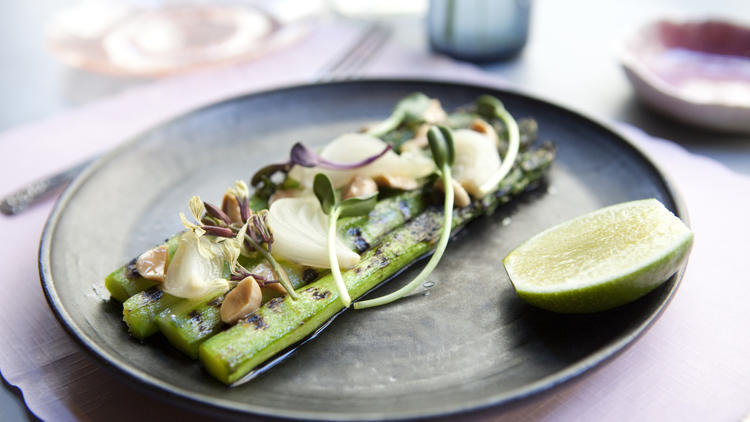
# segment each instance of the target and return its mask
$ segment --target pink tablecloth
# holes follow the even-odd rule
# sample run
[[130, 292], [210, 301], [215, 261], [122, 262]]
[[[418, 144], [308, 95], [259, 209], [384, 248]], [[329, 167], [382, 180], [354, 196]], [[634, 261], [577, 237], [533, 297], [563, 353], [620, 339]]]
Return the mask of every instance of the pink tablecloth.
[[[750, 409], [750, 336], [748, 326], [750, 319], [747, 240], [750, 236], [750, 179], [734, 173], [715, 161], [689, 153], [671, 141], [653, 139], [631, 128], [624, 128], [673, 179], [686, 201], [696, 239], [688, 270], [676, 297], [658, 322], [629, 349], [598, 369], [547, 394], [472, 415], [474, 419], [553, 420], [597, 421], [604, 420], [740, 420]], [[244, 65], [170, 78], [135, 88], [114, 97], [0, 134], [0, 195], [26, 182], [100, 152], [152, 125], [195, 107], [242, 93], [314, 79], [317, 71], [356, 38], [359, 29], [343, 22], [322, 25], [295, 47]], [[161, 402], [121, 382], [116, 375], [104, 370], [63, 331], [47, 306], [39, 286], [36, 267], [38, 239], [53, 202], [48, 201], [15, 218], [0, 217], [3, 240], [0, 244], [0, 275], [6, 293], [0, 297], [0, 336], [5, 340], [0, 357], [0, 370], [8, 382], [19, 387], [30, 410], [44, 420], [99, 420], [151, 418], [197, 418], [183, 410]], [[406, 76], [460, 80], [499, 85], [500, 81], [473, 67], [390, 44], [375, 59], [367, 74], [378, 76]]]

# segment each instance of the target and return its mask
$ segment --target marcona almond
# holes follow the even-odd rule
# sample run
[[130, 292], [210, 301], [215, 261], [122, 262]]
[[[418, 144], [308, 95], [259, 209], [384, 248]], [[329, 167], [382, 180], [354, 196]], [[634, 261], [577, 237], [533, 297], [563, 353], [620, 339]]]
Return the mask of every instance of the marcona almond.
[[424, 120], [430, 123], [440, 123], [447, 118], [447, 114], [443, 109], [439, 101], [435, 99], [431, 99], [428, 107], [423, 116]]
[[427, 132], [431, 125], [427, 124], [422, 124], [417, 130], [412, 139], [408, 140], [401, 145], [400, 151], [414, 151], [423, 149], [428, 146]]
[[136, 262], [136, 268], [139, 274], [143, 277], [150, 280], [160, 282], [165, 282], [168, 257], [168, 245], [162, 245], [152, 249], [140, 255]]
[[241, 210], [240, 205], [235, 195], [229, 193], [225, 193], [222, 202], [222, 209], [229, 217], [232, 223], [237, 223], [242, 224]]
[[[266, 262], [261, 262], [253, 268], [250, 272], [255, 275], [269, 281], [274, 280], [278, 280], [278, 276], [272, 268], [270, 264]], [[282, 294], [286, 294], [287, 292], [285, 288], [278, 282], [264, 284], [263, 288], [267, 288], [278, 292]]]
[[495, 146], [499, 146], [499, 138], [496, 131], [490, 124], [485, 121], [481, 119], [475, 119], [471, 122], [470, 129], [480, 133], [487, 136], [492, 142]]
[[344, 187], [342, 191], [342, 199], [345, 200], [351, 198], [367, 197], [377, 193], [378, 191], [378, 186], [372, 178], [356, 175], [351, 182]]
[[252, 276], [248, 276], [226, 295], [220, 308], [220, 315], [223, 322], [230, 324], [234, 323], [258, 309], [262, 302], [262, 292], [260, 287], [256, 281]]
[[[451, 179], [452, 183], [454, 192], [454, 208], [462, 208], [468, 206], [471, 202], [470, 197], [466, 190], [455, 179]], [[437, 187], [444, 192], [444, 185], [442, 179], [439, 179], [436, 183], [436, 187]]]
[[374, 180], [378, 186], [402, 190], [407, 190], [405, 191], [416, 189], [419, 185], [416, 179], [409, 177], [400, 176], [382, 175], [374, 176]]

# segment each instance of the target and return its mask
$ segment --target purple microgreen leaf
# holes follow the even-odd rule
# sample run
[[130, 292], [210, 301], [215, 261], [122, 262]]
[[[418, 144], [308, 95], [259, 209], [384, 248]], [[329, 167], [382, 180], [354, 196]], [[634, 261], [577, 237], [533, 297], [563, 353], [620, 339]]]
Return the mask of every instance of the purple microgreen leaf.
[[260, 287], [264, 287], [270, 284], [280, 284], [280, 281], [278, 280], [264, 280], [259, 282]]
[[373, 162], [381, 157], [391, 149], [391, 144], [388, 145], [379, 153], [360, 161], [352, 163], [340, 163], [329, 160], [319, 155], [307, 147], [300, 143], [296, 143], [293, 147], [291, 152], [290, 161], [295, 164], [305, 167], [318, 167], [331, 170], [349, 170], [363, 167]]
[[259, 215], [255, 214], [253, 217], [253, 225], [262, 241], [265, 242], [270, 243], [272, 239], [272, 235], [268, 230], [263, 220]]
[[268, 281], [266, 278], [260, 275], [254, 274], [249, 274], [252, 275], [256, 280], [256, 281], [260, 282], [264, 282]]
[[228, 225], [231, 224], [231, 220], [229, 216], [222, 210], [214, 205], [204, 201], [204, 205], [206, 209], [207, 214], [217, 219], [222, 221]]
[[200, 223], [203, 225], [217, 225], [221, 224], [220, 220], [217, 219], [213, 217], [206, 215], [201, 219]]
[[320, 156], [310, 149], [301, 143], [297, 141], [293, 146], [290, 153], [290, 162], [304, 167], [313, 167], [317, 166], [320, 161]]
[[270, 284], [280, 284], [280, 280], [271, 279], [258, 275], [254, 274], [250, 274], [258, 283], [260, 287], [264, 287]]
[[208, 234], [221, 237], [231, 238], [235, 236], [235, 232], [232, 229], [224, 227], [209, 225], [202, 225], [201, 228]]
[[265, 241], [257, 225], [256, 216], [254, 213], [251, 217], [251, 223], [247, 233], [256, 244], [261, 244]]
[[247, 271], [243, 268], [239, 269], [234, 273], [230, 275], [230, 280], [235, 281], [239, 281], [243, 280], [247, 277], [252, 275]]
[[237, 198], [240, 206], [240, 209], [241, 219], [243, 223], [247, 222], [250, 216], [249, 201], [247, 197], [242, 197], [244, 198]]

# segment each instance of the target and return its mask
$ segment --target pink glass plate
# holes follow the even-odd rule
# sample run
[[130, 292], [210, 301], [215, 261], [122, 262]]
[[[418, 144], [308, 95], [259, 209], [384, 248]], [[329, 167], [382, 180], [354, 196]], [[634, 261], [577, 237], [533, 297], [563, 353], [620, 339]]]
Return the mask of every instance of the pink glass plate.
[[49, 26], [47, 33], [48, 44], [55, 55], [68, 65], [98, 72], [126, 76], [160, 76], [182, 72], [197, 68], [244, 61], [272, 51], [300, 37], [304, 31], [304, 25], [282, 25], [271, 15], [260, 9], [249, 6], [186, 4], [186, 5], [133, 9], [104, 2], [100, 7], [95, 3], [85, 3], [62, 12]]
[[750, 132], [750, 28], [722, 21], [679, 22], [659, 21], [643, 27], [627, 41], [620, 58], [624, 69], [640, 98], [648, 105], [666, 114], [685, 122], [717, 130]]

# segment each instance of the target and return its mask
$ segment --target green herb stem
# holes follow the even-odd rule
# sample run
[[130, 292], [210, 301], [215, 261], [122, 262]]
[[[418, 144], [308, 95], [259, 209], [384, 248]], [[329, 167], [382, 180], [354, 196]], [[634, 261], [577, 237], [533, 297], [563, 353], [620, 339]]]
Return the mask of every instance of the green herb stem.
[[329, 215], [328, 248], [328, 252], [332, 275], [334, 279], [340, 298], [344, 306], [347, 307], [351, 304], [351, 299], [341, 273], [336, 252], [336, 243], [337, 239], [336, 230], [336, 226], [337, 220], [342, 211], [339, 206], [334, 206], [331, 210]]
[[515, 120], [509, 112], [503, 107], [495, 107], [495, 113], [505, 124], [508, 130], [509, 138], [509, 142], [508, 149], [499, 169], [493, 176], [480, 186], [480, 197], [482, 198], [486, 196], [490, 193], [496, 190], [498, 185], [511, 169], [516, 159], [520, 145], [520, 135], [519, 128]]
[[441, 172], [445, 189], [445, 194], [443, 224], [442, 231], [434, 253], [422, 271], [410, 282], [399, 290], [377, 298], [354, 303], [353, 307], [356, 309], [362, 309], [384, 305], [395, 301], [411, 293], [426, 280], [426, 279], [434, 270], [441, 259], [449, 242], [452, 227], [454, 196], [454, 191], [452, 182], [451, 169], [449, 165], [444, 165]]
[[409, 123], [414, 124], [424, 122], [424, 115], [426, 111], [430, 106], [431, 101], [429, 97], [421, 93], [414, 93], [407, 96], [397, 103], [390, 116], [376, 125], [368, 129], [366, 133], [379, 138], [396, 129], [401, 125], [405, 123]]
[[274, 272], [279, 276], [279, 281], [293, 300], [296, 300], [298, 297], [290, 280], [286, 272], [280, 264], [275, 260], [271, 254], [248, 235], [245, 235], [245, 240], [268, 261]]

